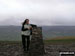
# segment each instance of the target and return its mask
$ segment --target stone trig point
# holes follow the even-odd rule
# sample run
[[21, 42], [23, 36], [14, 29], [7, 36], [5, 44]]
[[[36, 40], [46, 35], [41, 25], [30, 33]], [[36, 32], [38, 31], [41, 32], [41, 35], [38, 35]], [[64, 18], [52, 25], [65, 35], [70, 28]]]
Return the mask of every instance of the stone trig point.
[[29, 56], [43, 56], [45, 52], [44, 49], [44, 44], [42, 34], [42, 27], [37, 27], [32, 30], [32, 34], [30, 46]]

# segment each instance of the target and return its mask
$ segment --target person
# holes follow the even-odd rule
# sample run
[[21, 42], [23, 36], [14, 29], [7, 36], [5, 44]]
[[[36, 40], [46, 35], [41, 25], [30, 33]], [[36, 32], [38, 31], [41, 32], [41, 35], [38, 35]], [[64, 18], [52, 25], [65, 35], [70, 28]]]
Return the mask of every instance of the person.
[[[23, 22], [21, 30], [22, 32], [22, 42], [24, 50], [24, 51], [28, 51], [29, 50], [30, 40], [30, 35], [32, 27], [29, 23], [29, 19], [27, 19]], [[27, 40], [27, 41], [26, 42], [26, 40]], [[27, 44], [27, 45], [26, 46], [26, 44]]]
[[[29, 51], [30, 39], [31, 34], [32, 36], [32, 29], [38, 26], [35, 26], [37, 25], [31, 24], [29, 23], [29, 19], [25, 19], [25, 20], [22, 25], [21, 32], [22, 30], [22, 42], [24, 51]], [[26, 40], [27, 40], [27, 41], [26, 42]]]

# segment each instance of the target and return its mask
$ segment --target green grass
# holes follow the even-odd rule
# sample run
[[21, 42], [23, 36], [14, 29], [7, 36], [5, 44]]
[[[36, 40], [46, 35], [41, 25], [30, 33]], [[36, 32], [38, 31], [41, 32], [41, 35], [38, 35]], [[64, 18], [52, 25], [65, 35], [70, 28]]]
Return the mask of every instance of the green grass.
[[[59, 37], [48, 39], [44, 40], [44, 44], [68, 44], [75, 43], [75, 36], [67, 36], [63, 37]], [[0, 43], [4, 43], [15, 44], [13, 43], [21, 44], [23, 42], [21, 41], [0, 41]]]
[[65, 37], [60, 38], [62, 37], [58, 37], [50, 39], [44, 40], [44, 43], [47, 44], [68, 44], [75, 43], [75, 36], [73, 37], [74, 36], [70, 37], [67, 36]]
[[0, 41], [0, 43], [4, 43], [11, 44], [21, 44], [23, 42], [21, 41]]

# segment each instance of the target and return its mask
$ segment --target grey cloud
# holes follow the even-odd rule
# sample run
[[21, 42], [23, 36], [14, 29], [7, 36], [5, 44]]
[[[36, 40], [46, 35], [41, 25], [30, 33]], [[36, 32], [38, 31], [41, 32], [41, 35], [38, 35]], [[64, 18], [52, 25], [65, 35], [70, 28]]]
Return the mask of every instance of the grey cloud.
[[[29, 18], [32, 24], [33, 23], [39, 25], [75, 25], [75, 15], [74, 17], [75, 13], [75, 0], [13, 0], [9, 1], [11, 0], [5, 1], [7, 0], [2, 0], [0, 4], [0, 13], [1, 11], [0, 16], [0, 25], [6, 25], [4, 24], [9, 25], [9, 24], [18, 25], [22, 25], [19, 23], [24, 22], [22, 21], [26, 18]], [[12, 15], [12, 19], [11, 17]]]

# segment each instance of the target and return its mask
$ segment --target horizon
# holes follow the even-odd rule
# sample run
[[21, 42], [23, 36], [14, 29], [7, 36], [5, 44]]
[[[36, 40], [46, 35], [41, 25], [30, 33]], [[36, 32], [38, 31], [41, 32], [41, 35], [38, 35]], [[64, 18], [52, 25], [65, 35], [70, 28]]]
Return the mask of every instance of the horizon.
[[[22, 25], [0, 25], [0, 26], [22, 26]], [[46, 27], [47, 26], [48, 27], [49, 25], [42, 25], [37, 27], [43, 27], [44, 26]], [[54, 25], [54, 26], [58, 26], [59, 27], [59, 26], [63, 26], [63, 25]], [[75, 27], [75, 26], [71, 26], [71, 27]], [[51, 25], [51, 26], [53, 26]], [[66, 27], [68, 26], [68, 25]], [[65, 26], [65, 25], [64, 26]]]

